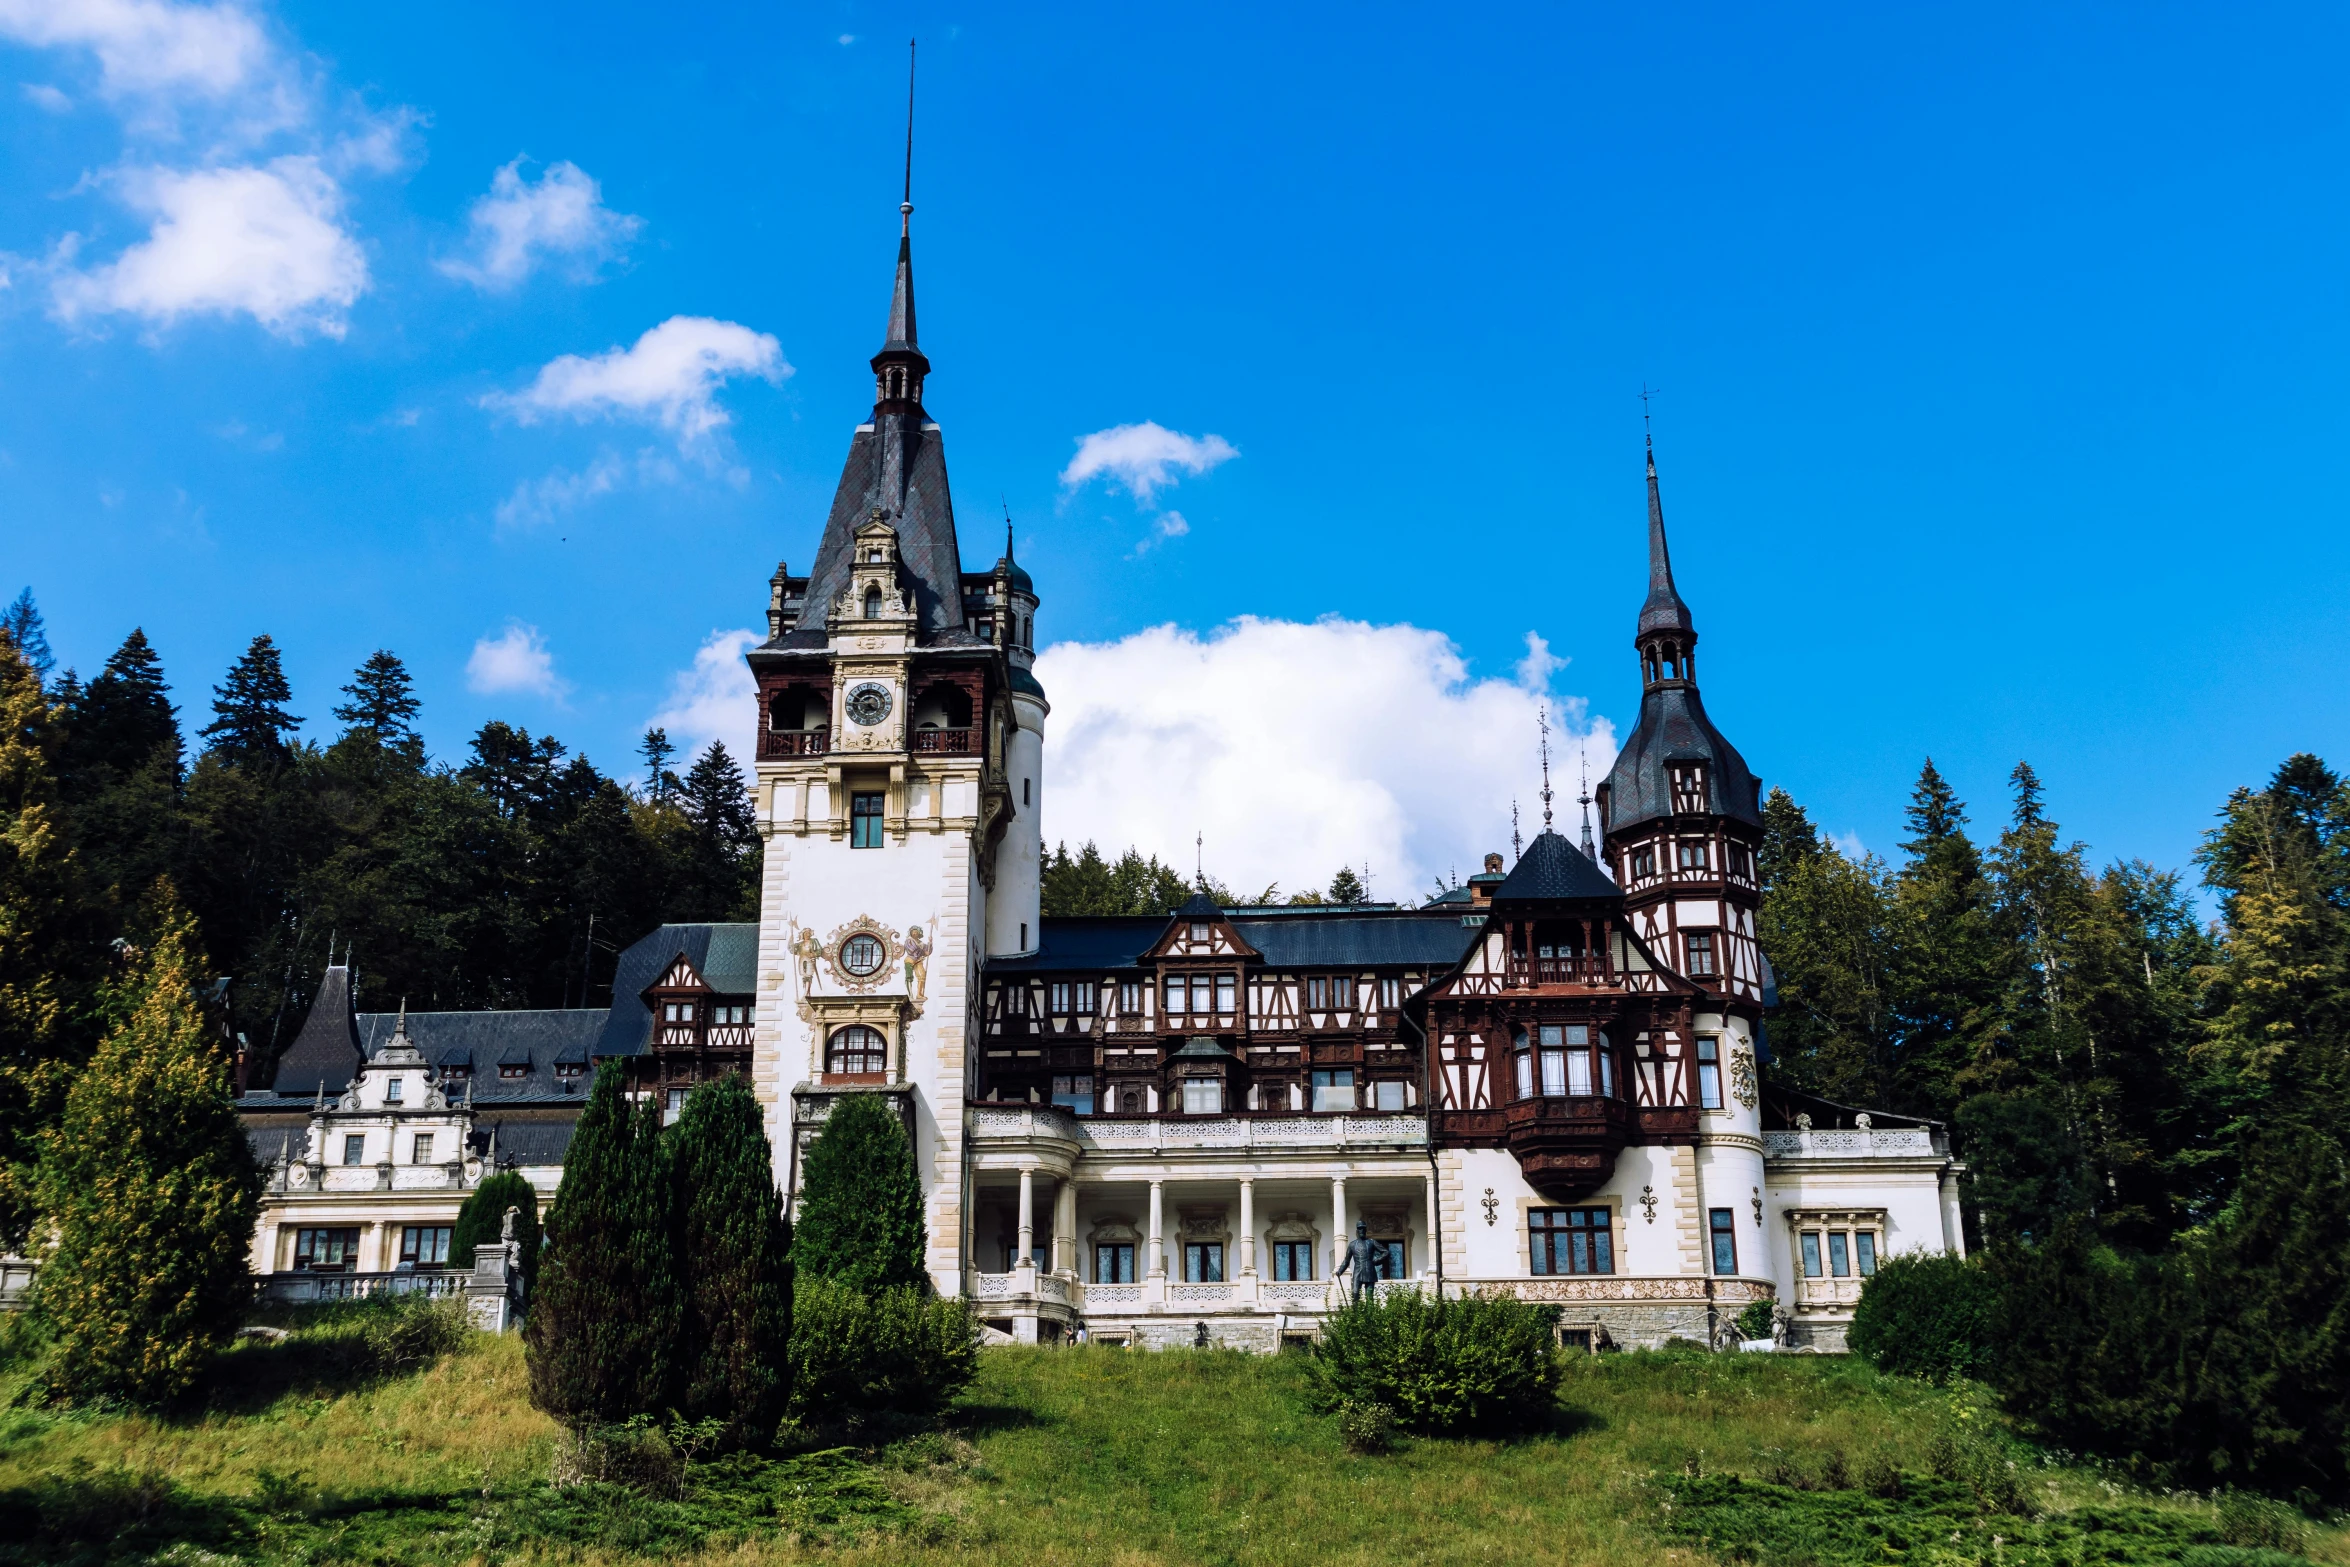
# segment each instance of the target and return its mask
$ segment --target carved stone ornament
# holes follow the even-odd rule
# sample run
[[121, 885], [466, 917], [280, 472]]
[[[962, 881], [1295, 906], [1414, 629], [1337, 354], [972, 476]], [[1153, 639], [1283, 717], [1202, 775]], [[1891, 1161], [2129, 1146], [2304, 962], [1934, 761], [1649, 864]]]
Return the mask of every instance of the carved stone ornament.
[[[830, 932], [822, 942], [825, 969], [838, 988], [853, 994], [868, 994], [880, 989], [898, 976], [905, 952], [894, 930], [869, 916], [860, 915]], [[869, 966], [853, 965], [845, 953], [851, 941], [863, 936], [879, 947], [878, 959]], [[872, 949], [859, 942], [859, 952], [868, 952]]]
[[1730, 1074], [1733, 1097], [1746, 1110], [1754, 1109], [1758, 1101], [1758, 1087], [1753, 1057], [1750, 1051], [1742, 1047], [1733, 1050], [1730, 1063]]
[[1499, 1202], [1493, 1188], [1488, 1187], [1480, 1201], [1484, 1210], [1485, 1222], [1490, 1226], [1497, 1225]]
[[1652, 1185], [1644, 1185], [1638, 1200], [1645, 1206], [1645, 1221], [1652, 1225], [1656, 1219], [1656, 1205], [1657, 1199]]

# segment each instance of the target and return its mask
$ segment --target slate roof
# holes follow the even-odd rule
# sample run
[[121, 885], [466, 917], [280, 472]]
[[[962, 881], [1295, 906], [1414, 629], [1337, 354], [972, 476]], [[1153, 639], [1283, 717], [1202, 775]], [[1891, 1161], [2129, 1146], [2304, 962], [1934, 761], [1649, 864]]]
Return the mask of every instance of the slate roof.
[[620, 953], [613, 983], [613, 1005], [592, 1051], [597, 1058], [644, 1055], [650, 1051], [653, 1015], [641, 992], [654, 984], [681, 954], [716, 994], [748, 997], [756, 994], [758, 925], [751, 923], [665, 924]]
[[1693, 620], [1672, 579], [1653, 448], [1647, 458], [1648, 517], [1651, 576], [1650, 589], [1637, 623], [1636, 637], [1659, 631], [1693, 631]]
[[[588, 1050], [603, 1029], [607, 1015], [602, 1008], [406, 1013], [408, 1037], [433, 1067], [470, 1066], [473, 1098], [477, 1106], [511, 1103], [578, 1103], [585, 1097], [585, 1076], [563, 1082], [553, 1070], [558, 1061], [586, 1062]], [[319, 1074], [300, 1062], [291, 1081], [283, 1063], [273, 1088], [248, 1091], [239, 1101], [242, 1109], [302, 1108], [314, 1100], [321, 1085]], [[360, 1052], [372, 1060], [391, 1039], [398, 1024], [398, 1013], [368, 1013], [355, 1016], [353, 1031]], [[336, 1077], [330, 1072], [323, 1086], [329, 1095], [341, 1092], [355, 1074], [360, 1060], [356, 1053]], [[515, 1064], [528, 1069], [520, 1078], [500, 1077], [498, 1067]], [[323, 986], [321, 1003], [313, 1008], [314, 1019], [329, 1000]]]
[[274, 1094], [313, 1098], [323, 1083], [329, 1093], [339, 1093], [349, 1082], [361, 1061], [362, 1049], [356, 1022], [349, 966], [336, 963], [327, 967], [319, 990], [297, 1036], [279, 1058], [273, 1082]]
[[1555, 830], [1547, 828], [1533, 839], [1512, 869], [1493, 892], [1494, 900], [1620, 899], [1620, 890], [1590, 859]]
[[1612, 836], [1643, 822], [1673, 815], [1667, 764], [1693, 761], [1705, 764], [1709, 812], [1761, 828], [1760, 784], [1738, 752], [1708, 720], [1695, 686], [1684, 683], [1665, 683], [1644, 692], [1638, 724], [1622, 746], [1605, 786], [1606, 831]]
[[[1412, 965], [1442, 967], [1456, 962], [1474, 937], [1455, 914], [1389, 913], [1286, 914], [1264, 918], [1236, 917], [1230, 921], [1242, 940], [1262, 954], [1266, 966], [1280, 968]], [[988, 960], [987, 971], [993, 976], [1062, 972], [1141, 970], [1140, 957], [1162, 936], [1170, 920], [1194, 913], [1188, 904], [1173, 916], [1063, 916], [1043, 918], [1038, 952], [1025, 958]]]

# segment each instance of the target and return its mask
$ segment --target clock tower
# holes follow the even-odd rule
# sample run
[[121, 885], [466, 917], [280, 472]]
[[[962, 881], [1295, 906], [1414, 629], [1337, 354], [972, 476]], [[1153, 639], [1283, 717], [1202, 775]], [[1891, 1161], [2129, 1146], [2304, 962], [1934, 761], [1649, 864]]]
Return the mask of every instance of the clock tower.
[[781, 1181], [796, 1198], [804, 1149], [842, 1094], [885, 1096], [908, 1128], [925, 1192], [931, 1274], [941, 1292], [960, 1293], [969, 1217], [963, 1156], [977, 986], [985, 959], [1033, 952], [1038, 941], [1042, 728], [1049, 707], [1032, 671], [1035, 587], [1010, 552], [983, 574], [962, 571], [941, 432], [922, 402], [931, 365], [917, 343], [908, 202], [901, 206], [901, 241], [885, 342], [872, 361], [877, 403], [855, 433], [813, 564], [804, 577], [780, 565], [769, 584], [768, 638], [746, 656], [757, 684], [756, 799], [764, 845], [753, 1080], [768, 1110]]

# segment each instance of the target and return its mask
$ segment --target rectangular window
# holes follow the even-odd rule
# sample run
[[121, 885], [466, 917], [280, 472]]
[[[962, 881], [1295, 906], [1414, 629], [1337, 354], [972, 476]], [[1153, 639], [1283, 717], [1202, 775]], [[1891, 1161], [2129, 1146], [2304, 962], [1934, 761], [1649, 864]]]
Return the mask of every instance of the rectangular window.
[[1027, 1015], [1029, 994], [1027, 987], [1021, 983], [1006, 988], [1003, 994], [1004, 1011], [1007, 1016], [1023, 1016]]
[[447, 1226], [407, 1226], [403, 1228], [399, 1261], [402, 1266], [410, 1268], [447, 1266], [452, 1228]]
[[1531, 1239], [1531, 1271], [1536, 1275], [1613, 1274], [1611, 1211], [1604, 1207], [1533, 1210], [1529, 1215]]
[[1189, 1078], [1182, 1081], [1183, 1112], [1187, 1114], [1221, 1114], [1223, 1109], [1222, 1083], [1220, 1079], [1206, 1078]]
[[1679, 868], [1686, 871], [1702, 871], [1708, 868], [1708, 846], [1702, 842], [1682, 842], [1677, 845], [1677, 863]]
[[1224, 1248], [1221, 1242], [1187, 1242], [1184, 1246], [1184, 1282], [1197, 1283], [1224, 1283]]
[[1211, 976], [1202, 974], [1193, 976], [1190, 983], [1191, 1001], [1191, 1011], [1196, 1015], [1205, 1016], [1213, 1010], [1212, 994], [1214, 982]]
[[1856, 1231], [1854, 1236], [1860, 1275], [1865, 1278], [1873, 1276], [1876, 1270], [1876, 1237], [1873, 1231]]
[[358, 1227], [343, 1228], [306, 1228], [298, 1230], [293, 1266], [296, 1270], [337, 1272], [348, 1271], [355, 1266], [359, 1234]]
[[1279, 1282], [1309, 1281], [1314, 1278], [1314, 1248], [1311, 1242], [1297, 1241], [1275, 1241], [1273, 1246], [1274, 1278]]
[[1074, 1011], [1076, 1015], [1090, 1017], [1096, 1013], [1096, 985], [1092, 982], [1076, 982], [1075, 987]]
[[1833, 1277], [1842, 1278], [1851, 1276], [1848, 1234], [1842, 1231], [1828, 1232], [1830, 1271]]
[[1615, 1096], [1615, 1089], [1612, 1054], [1603, 1039], [1595, 1050], [1599, 1065], [1601, 1095], [1611, 1098]]
[[412, 1164], [423, 1165], [432, 1163], [435, 1141], [434, 1134], [414, 1134], [412, 1146]]
[[1070, 1012], [1071, 988], [1069, 984], [1056, 982], [1049, 987], [1050, 997], [1050, 1012], [1056, 1016], [1065, 1016]]
[[1733, 1209], [1714, 1209], [1709, 1211], [1709, 1223], [1713, 1269], [1714, 1273], [1721, 1276], [1734, 1275], [1737, 1271], [1736, 1250]]
[[1311, 976], [1307, 982], [1307, 1003], [1309, 1010], [1326, 1010], [1328, 1006], [1328, 979], [1322, 976]]
[[1222, 974], [1215, 977], [1215, 1010], [1220, 1017], [1231, 1017], [1236, 1013], [1237, 991], [1236, 975]]
[[858, 849], [879, 849], [882, 845], [883, 795], [879, 793], [854, 793], [851, 799], [851, 847]]
[[1515, 1073], [1517, 1097], [1521, 1099], [1534, 1097], [1532, 1058], [1531, 1053], [1521, 1049], [1515, 1053]]
[[1345, 1111], [1355, 1108], [1354, 1073], [1351, 1068], [1318, 1068], [1312, 1070], [1312, 1109], [1317, 1112]]
[[365, 1163], [365, 1136], [361, 1134], [347, 1134], [344, 1139], [343, 1163], [347, 1166]]
[[1701, 1108], [1718, 1111], [1722, 1107], [1720, 1056], [1718, 1036], [1702, 1035], [1697, 1038], [1697, 1057]]
[[1142, 995], [1143, 987], [1140, 982], [1121, 982], [1119, 988], [1119, 1012], [1121, 1016], [1131, 1017], [1140, 1015], [1142, 1010]]
[[1186, 991], [1184, 978], [1175, 975], [1166, 981], [1165, 1010], [1169, 1015], [1178, 1017], [1185, 1012]]
[[[1587, 1048], [1572, 1048], [1567, 1053], [1567, 1093], [1576, 1096], [1591, 1096], [1594, 1091], [1591, 1051]], [[1574, 1030], [1579, 1034], [1587, 1031]]]
[[1382, 1240], [1375, 1242], [1381, 1249], [1382, 1278], [1400, 1280], [1406, 1276], [1406, 1254], [1405, 1243], [1401, 1240]]
[[1691, 978], [1711, 978], [1717, 973], [1716, 969], [1713, 932], [1698, 931], [1686, 934], [1687, 972]]
[[1101, 1243], [1094, 1247], [1094, 1276], [1092, 1282], [1099, 1284], [1130, 1284], [1135, 1282], [1135, 1246], [1131, 1243]]
[[1210, 939], [1210, 926], [1205, 922], [1192, 922], [1189, 928], [1189, 941], [1196, 943], [1207, 943]]
[[1567, 1093], [1566, 1052], [1562, 1049], [1564, 1030], [1557, 1025], [1544, 1025], [1540, 1028], [1542, 1092], [1545, 1097], [1559, 1097]]
[[1652, 877], [1655, 872], [1655, 857], [1653, 848], [1641, 848], [1633, 851], [1631, 855], [1631, 868], [1633, 877], [1637, 880]]
[[404, 1077], [392, 1076], [386, 1082], [385, 1102], [389, 1105], [401, 1104], [403, 1100]]
[[1378, 982], [1378, 1006], [1381, 1011], [1394, 1010], [1399, 1004], [1400, 985], [1398, 980], [1392, 977], [1382, 977]]
[[688, 1089], [672, 1087], [666, 1091], [663, 1112], [663, 1125], [674, 1124], [682, 1115], [688, 1093]]
[[1376, 1109], [1383, 1112], [1399, 1112], [1407, 1109], [1407, 1085], [1399, 1080], [1381, 1080], [1374, 1085]]
[[1823, 1274], [1819, 1232], [1805, 1230], [1800, 1237], [1800, 1244], [1803, 1273], [1806, 1278], [1819, 1278]]
[[1331, 1003], [1333, 1008], [1339, 1010], [1352, 1010], [1354, 1006], [1354, 996], [1355, 982], [1353, 976], [1336, 976], [1331, 981]]
[[1052, 1104], [1070, 1108], [1079, 1115], [1090, 1115], [1094, 1113], [1094, 1078], [1089, 1074], [1055, 1075], [1052, 1081]]

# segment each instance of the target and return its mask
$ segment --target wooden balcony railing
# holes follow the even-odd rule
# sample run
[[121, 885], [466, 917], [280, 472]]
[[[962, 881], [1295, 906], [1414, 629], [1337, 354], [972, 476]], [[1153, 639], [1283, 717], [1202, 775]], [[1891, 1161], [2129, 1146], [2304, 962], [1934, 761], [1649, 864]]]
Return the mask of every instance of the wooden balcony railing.
[[912, 749], [919, 754], [965, 755], [973, 753], [975, 729], [969, 727], [959, 728], [925, 728], [914, 731]]
[[1598, 953], [1578, 957], [1529, 959], [1512, 953], [1508, 966], [1508, 982], [1514, 987], [1560, 984], [1603, 985], [1612, 983], [1603, 959]]
[[763, 731], [759, 738], [759, 759], [774, 759], [805, 755], [809, 756], [825, 754], [828, 748], [828, 731], [819, 729], [806, 731], [772, 730]]

